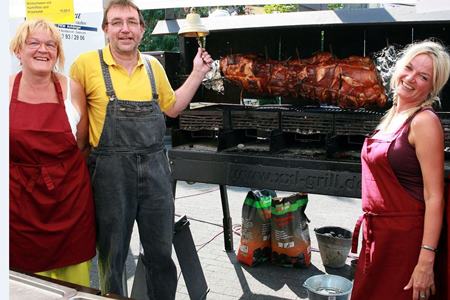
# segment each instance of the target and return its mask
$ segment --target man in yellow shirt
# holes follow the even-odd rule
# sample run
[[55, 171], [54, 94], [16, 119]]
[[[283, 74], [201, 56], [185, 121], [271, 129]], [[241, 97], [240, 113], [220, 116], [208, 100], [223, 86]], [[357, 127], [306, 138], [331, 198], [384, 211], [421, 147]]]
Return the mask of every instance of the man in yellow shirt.
[[90, 142], [92, 149], [88, 162], [94, 194], [96, 208], [97, 244], [101, 293], [112, 293], [124, 295], [122, 284], [122, 275], [127, 255], [134, 222], [137, 221], [141, 241], [144, 251], [148, 295], [150, 299], [174, 299], [177, 285], [176, 267], [171, 258], [174, 215], [174, 204], [170, 178], [170, 172], [163, 142], [166, 127], [163, 113], [171, 117], [176, 117], [190, 102], [212, 62], [210, 55], [200, 47], [193, 62], [193, 70], [183, 85], [175, 91], [171, 88], [164, 69], [155, 58], [141, 55], [138, 48], [145, 29], [144, 19], [138, 7], [129, 0], [111, 0], [105, 9], [102, 27], [110, 43], [104, 49], [85, 53], [79, 56], [71, 67], [71, 76], [83, 86], [86, 94], [89, 119]]

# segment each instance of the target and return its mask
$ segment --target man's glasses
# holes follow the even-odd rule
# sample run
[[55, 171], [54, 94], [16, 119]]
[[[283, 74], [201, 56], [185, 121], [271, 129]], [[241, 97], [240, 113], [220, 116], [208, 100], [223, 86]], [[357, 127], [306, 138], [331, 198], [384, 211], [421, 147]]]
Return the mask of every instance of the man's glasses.
[[57, 51], [57, 49], [58, 47], [56, 42], [50, 40], [50, 41], [41, 42], [41, 41], [34, 39], [30, 39], [25, 42], [25, 43], [28, 48], [34, 50], [38, 49], [42, 46], [40, 45], [44, 45], [48, 51]]
[[124, 25], [127, 24], [127, 27], [130, 28], [134, 29], [140, 26], [140, 22], [137, 20], [133, 19], [129, 19], [125, 21], [124, 20], [116, 19], [111, 20], [113, 21], [106, 23], [108, 24], [112, 26], [112, 27], [116, 29], [120, 29], [123, 28]]

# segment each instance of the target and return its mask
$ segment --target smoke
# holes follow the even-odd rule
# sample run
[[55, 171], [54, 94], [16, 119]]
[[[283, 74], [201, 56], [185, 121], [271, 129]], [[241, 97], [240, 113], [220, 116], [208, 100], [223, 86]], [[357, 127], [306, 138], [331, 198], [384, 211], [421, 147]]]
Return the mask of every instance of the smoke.
[[214, 91], [221, 94], [224, 94], [224, 86], [223, 79], [220, 72], [220, 67], [219, 60], [214, 60], [211, 66], [211, 69], [205, 76], [202, 83], [205, 87], [206, 88]]
[[393, 98], [393, 92], [390, 87], [390, 82], [394, 69], [395, 63], [399, 58], [401, 50], [402, 50], [400, 46], [396, 45], [390, 45], [373, 54], [373, 60], [375, 64], [377, 71], [380, 76], [387, 95], [390, 102]]

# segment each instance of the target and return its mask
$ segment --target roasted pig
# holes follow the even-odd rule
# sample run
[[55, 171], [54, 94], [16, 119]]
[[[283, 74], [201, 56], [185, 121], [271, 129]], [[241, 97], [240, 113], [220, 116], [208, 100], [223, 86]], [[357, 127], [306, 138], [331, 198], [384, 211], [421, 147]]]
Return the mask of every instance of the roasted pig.
[[324, 104], [336, 105], [342, 108], [383, 107], [386, 103], [387, 98], [384, 89], [373, 62], [369, 58], [353, 56], [343, 59], [337, 59], [329, 53], [323, 52], [306, 59], [294, 59], [281, 61], [266, 59], [253, 54], [239, 54], [229, 55], [220, 59], [220, 69], [224, 77], [240, 85], [245, 92], [257, 96], [281, 96], [316, 100]]

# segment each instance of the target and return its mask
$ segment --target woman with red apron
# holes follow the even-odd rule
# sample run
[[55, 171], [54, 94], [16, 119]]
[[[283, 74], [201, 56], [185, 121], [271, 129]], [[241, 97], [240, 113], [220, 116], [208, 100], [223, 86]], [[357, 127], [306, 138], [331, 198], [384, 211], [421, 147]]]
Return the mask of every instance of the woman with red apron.
[[353, 291], [351, 299], [412, 299], [412, 291], [404, 291], [403, 287], [407, 284], [417, 262], [423, 233], [424, 204], [411, 196], [400, 184], [392, 169], [388, 160], [388, 150], [392, 143], [410, 122], [408, 122], [395, 133], [367, 138], [362, 151], [362, 181], [363, 207], [364, 215], [359, 218], [354, 233], [354, 245], [353, 252], [356, 252], [357, 239], [362, 220], [364, 221], [363, 244], [358, 262]]
[[[50, 26], [54, 26], [43, 21], [29, 21], [18, 30], [41, 28], [30, 33], [24, 45], [25, 50], [20, 50], [23, 71], [15, 76], [11, 94], [10, 113], [10, 267], [18, 271], [35, 272], [80, 284], [89, 286], [88, 261], [95, 256], [95, 230], [94, 209], [89, 175], [85, 159], [78, 147], [68, 119], [60, 82], [58, 75], [49, 69], [49, 77], [48, 94], [50, 99], [31, 100], [21, 98], [28, 93], [20, 93], [24, 76], [29, 80], [35, 75], [29, 70], [35, 70], [54, 58], [48, 52], [54, 50]], [[30, 56], [26, 58], [26, 51], [31, 52]]]
[[442, 291], [436, 291], [440, 274], [435, 274], [433, 269], [439, 261], [435, 258], [442, 225], [442, 218], [444, 209], [443, 190], [443, 148], [444, 141], [442, 127], [437, 116], [430, 108], [448, 79], [450, 71], [450, 57], [442, 45], [428, 40], [408, 46], [404, 51], [394, 70], [391, 86], [394, 90], [394, 104], [371, 137], [366, 138], [361, 154], [362, 174], [362, 206], [364, 213], [358, 220], [354, 230], [352, 252], [356, 253], [360, 228], [363, 223], [363, 242], [357, 266], [351, 300], [373, 300], [386, 299], [405, 300], [442, 299]]

